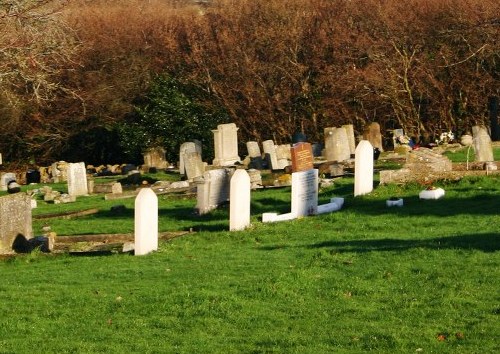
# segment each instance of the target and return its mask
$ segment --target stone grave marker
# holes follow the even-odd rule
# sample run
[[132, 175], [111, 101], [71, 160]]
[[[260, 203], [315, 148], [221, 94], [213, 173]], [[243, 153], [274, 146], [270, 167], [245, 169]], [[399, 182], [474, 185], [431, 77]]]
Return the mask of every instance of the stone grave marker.
[[342, 125], [342, 129], [343, 127], [346, 131], [348, 143], [349, 147], [350, 155], [354, 155], [355, 153], [356, 144], [354, 130], [354, 126], [351, 124], [347, 124], [349, 125]]
[[2, 159], [2, 155], [0, 152], [0, 165], [2, 165], [3, 164]]
[[291, 163], [291, 151], [290, 153], [291, 145], [289, 144], [283, 144], [281, 145], [277, 145], [276, 148], [276, 155], [278, 163], [279, 169], [283, 169], [290, 165]]
[[8, 189], [8, 183], [12, 181], [16, 181], [16, 174], [14, 173], [8, 172], [6, 173], [0, 173], [0, 190], [3, 191], [7, 191]]
[[233, 165], [240, 162], [240, 158], [238, 155], [238, 146], [237, 131], [238, 129], [234, 123], [227, 124], [219, 124], [216, 130], [212, 130], [214, 137], [215, 159], [214, 157], [213, 164], [215, 166], [228, 166]]
[[365, 129], [363, 133], [363, 139], [369, 141], [373, 148], [377, 148], [382, 152], [384, 151], [382, 145], [382, 136], [379, 123], [373, 122], [371, 123], [365, 127]]
[[197, 151], [195, 142], [186, 142], [182, 144], [181, 143], [179, 154], [179, 172], [181, 175], [185, 175], [185, 155], [189, 153], [195, 152]]
[[31, 197], [24, 193], [19, 193], [1, 197], [0, 198], [0, 254], [9, 254], [26, 244], [29, 239], [33, 238], [32, 227]]
[[161, 147], [155, 147], [148, 149], [143, 155], [144, 161], [144, 165], [145, 165], [150, 168], [165, 169], [167, 168], [169, 164], [166, 160], [165, 149]]
[[69, 163], [67, 168], [67, 172], [68, 194], [71, 196], [77, 196], [88, 195], [88, 186], [87, 181], [86, 168], [84, 162], [77, 163]]
[[361, 140], [358, 145], [355, 152], [355, 167], [354, 196], [362, 195], [370, 193], [373, 189], [373, 172], [374, 168], [373, 151], [373, 147], [368, 140]]
[[276, 170], [280, 169], [278, 162], [277, 154], [276, 151], [276, 147], [273, 140], [267, 140], [262, 142], [264, 154], [269, 168], [272, 170]]
[[64, 161], [60, 161], [53, 163], [50, 168], [53, 183], [57, 183], [66, 182], [67, 180], [67, 173], [68, 163]]
[[151, 188], [143, 188], [140, 191], [135, 200], [135, 221], [134, 219], [135, 226], [134, 253], [136, 256], [145, 255], [158, 249], [158, 198]]
[[297, 172], [309, 170], [314, 168], [313, 162], [314, 160], [311, 144], [306, 142], [303, 142], [295, 144], [291, 148], [292, 172]]
[[262, 155], [258, 142], [254, 141], [248, 141], [246, 144], [247, 149], [248, 153], [248, 157], [250, 158], [250, 163], [249, 167], [251, 168], [260, 169], [258, 170], [263, 169], [263, 162]]
[[197, 151], [191, 151], [193, 152], [188, 152], [184, 154], [184, 168], [186, 177], [188, 180], [192, 180], [195, 178], [202, 176], [205, 170], [205, 165], [200, 155]]
[[210, 170], [205, 172], [202, 177], [195, 179], [195, 182], [197, 186], [197, 203], [196, 207], [198, 214], [203, 215], [215, 209], [220, 205], [228, 201], [230, 196], [229, 193], [230, 182], [229, 169], [217, 169], [215, 170]]
[[244, 169], [237, 169], [231, 178], [230, 183], [230, 231], [236, 231], [246, 229], [250, 224], [250, 211], [251, 193], [250, 176]]
[[486, 128], [483, 126], [473, 126], [472, 128], [474, 145], [473, 143], [475, 154], [475, 161], [480, 162], [485, 162], [494, 161], [492, 145], [491, 139]]
[[325, 147], [325, 157], [327, 161], [334, 161], [341, 162], [349, 159], [351, 154], [349, 144], [349, 140], [347, 134], [346, 128], [335, 128], [330, 127], [324, 129]]
[[318, 202], [318, 169], [312, 169], [293, 173], [292, 174], [292, 184], [291, 213], [297, 217], [303, 217], [317, 214]]

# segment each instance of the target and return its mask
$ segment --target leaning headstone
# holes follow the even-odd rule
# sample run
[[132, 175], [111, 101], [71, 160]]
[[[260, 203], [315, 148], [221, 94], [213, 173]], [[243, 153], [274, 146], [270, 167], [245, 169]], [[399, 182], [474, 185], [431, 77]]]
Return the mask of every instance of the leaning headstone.
[[88, 188], [87, 181], [86, 168], [84, 162], [77, 163], [68, 163], [67, 173], [68, 193], [71, 196], [75, 196], [88, 195]]
[[196, 144], [193, 142], [186, 142], [182, 144], [181, 144], [179, 152], [179, 172], [181, 175], [185, 175], [185, 159], [186, 154], [194, 152], [196, 152]]
[[250, 192], [251, 188], [249, 175], [244, 169], [237, 169], [231, 178], [230, 183], [230, 231], [236, 231], [246, 229], [250, 224], [250, 205], [251, 199]]
[[291, 153], [292, 167], [292, 172], [297, 172], [309, 170], [314, 168], [313, 162], [314, 158], [311, 144], [306, 142], [294, 144], [292, 148], [290, 149]]
[[219, 124], [216, 130], [212, 130], [214, 137], [215, 159], [214, 157], [213, 164], [215, 166], [229, 166], [234, 164], [240, 162], [240, 158], [238, 155], [238, 144], [237, 133], [238, 129], [234, 123], [227, 124]]
[[297, 217], [302, 217], [317, 214], [318, 202], [318, 169], [311, 169], [309, 170], [292, 173], [292, 184], [291, 213]]
[[151, 168], [163, 169], [167, 168], [169, 164], [166, 160], [165, 149], [161, 147], [155, 147], [148, 149], [143, 155], [144, 161], [144, 165], [145, 165]]
[[262, 142], [264, 154], [269, 168], [272, 170], [276, 170], [280, 169], [278, 162], [276, 150], [276, 147], [273, 140], [267, 140]]
[[193, 180], [195, 178], [202, 176], [205, 170], [205, 165], [199, 153], [195, 151], [185, 153], [183, 161], [186, 178], [189, 180]]
[[158, 198], [151, 188], [143, 188], [136, 197], [135, 202], [135, 238], [134, 255], [145, 255], [153, 251], [156, 251], [158, 247]]
[[14, 251], [22, 251], [22, 246], [26, 244], [28, 240], [33, 237], [32, 228], [31, 197], [24, 193], [17, 193], [11, 195], [0, 197], [0, 254], [6, 254], [11, 253]]
[[475, 162], [481, 162], [494, 161], [492, 145], [491, 139], [488, 132], [484, 126], [473, 126], [472, 128], [474, 144], [475, 156]]
[[254, 141], [248, 141], [246, 144], [247, 149], [248, 153], [248, 157], [250, 158], [250, 163], [249, 167], [251, 168], [260, 169], [258, 170], [263, 169], [263, 162], [262, 155], [258, 142]]
[[9, 182], [14, 181], [16, 181], [16, 174], [14, 173], [9, 172], [5, 173], [0, 173], [0, 190], [3, 191], [7, 191]]
[[347, 124], [349, 125], [342, 125], [342, 129], [343, 127], [346, 131], [348, 143], [349, 147], [350, 155], [354, 155], [355, 153], [356, 144], [355, 140], [354, 127], [352, 124]]
[[363, 133], [363, 139], [369, 141], [373, 148], [377, 148], [382, 152], [384, 151], [382, 145], [382, 136], [379, 123], [373, 122], [371, 123], [365, 127], [365, 129]]
[[196, 208], [199, 215], [203, 215], [215, 209], [220, 205], [228, 201], [230, 196], [229, 191], [230, 182], [228, 169], [218, 169], [214, 170], [210, 170], [205, 172], [202, 177], [195, 179], [195, 182], [197, 186], [197, 203]]
[[358, 145], [355, 152], [355, 167], [354, 196], [362, 195], [369, 193], [373, 190], [373, 170], [374, 166], [373, 157], [373, 147], [370, 142], [366, 140], [361, 140]]

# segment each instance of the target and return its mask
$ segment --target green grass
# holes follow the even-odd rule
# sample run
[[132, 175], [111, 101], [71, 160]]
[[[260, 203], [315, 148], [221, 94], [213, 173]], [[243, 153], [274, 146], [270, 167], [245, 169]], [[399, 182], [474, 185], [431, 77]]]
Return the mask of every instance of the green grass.
[[[466, 162], [467, 160], [470, 162], [474, 162], [475, 156], [474, 148], [470, 147], [471, 148], [465, 147], [456, 151], [447, 151], [443, 154], [446, 155], [453, 162]], [[493, 148], [493, 154], [495, 162], [500, 160], [500, 148]]]
[[[446, 190], [445, 198], [433, 201], [418, 200], [418, 192], [423, 188], [417, 184], [379, 186], [369, 195], [353, 198], [353, 179], [344, 178], [320, 192], [321, 204], [333, 196], [344, 196], [346, 200], [342, 211], [282, 223], [264, 224], [258, 219], [266, 211], [289, 212], [290, 188], [257, 191], [252, 193], [252, 227], [244, 232], [229, 232], [227, 207], [201, 218], [193, 214], [195, 199], [159, 198], [160, 228], [163, 232], [194, 228], [196, 233], [160, 244], [158, 251], [147, 256], [135, 257], [127, 254], [103, 256], [46, 255], [36, 252], [0, 262], [0, 353], [100, 353], [412, 353], [495, 353], [499, 351], [500, 281], [500, 178], [491, 176], [437, 184]], [[98, 207], [101, 213], [72, 220], [50, 220], [50, 226], [59, 234], [133, 232], [133, 199], [111, 202], [92, 196], [64, 206], [71, 209]], [[404, 208], [387, 208], [384, 201], [392, 196], [404, 197]], [[125, 215], [111, 215], [108, 208], [115, 203], [126, 204]], [[34, 214], [48, 213], [57, 206], [40, 203]]]

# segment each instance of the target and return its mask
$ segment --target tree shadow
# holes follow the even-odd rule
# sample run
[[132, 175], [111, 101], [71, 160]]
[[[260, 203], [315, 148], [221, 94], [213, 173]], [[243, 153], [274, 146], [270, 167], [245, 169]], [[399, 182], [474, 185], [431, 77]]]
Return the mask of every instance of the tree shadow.
[[439, 249], [473, 249], [485, 252], [495, 252], [500, 250], [500, 233], [486, 233], [484, 234], [475, 234], [440, 237], [425, 239], [419, 239], [403, 240], [390, 238], [370, 240], [330, 241], [321, 242], [307, 246], [309, 248], [330, 248], [336, 252], [342, 253], [345, 252], [352, 252], [363, 253], [377, 251], [405, 251], [414, 248]]

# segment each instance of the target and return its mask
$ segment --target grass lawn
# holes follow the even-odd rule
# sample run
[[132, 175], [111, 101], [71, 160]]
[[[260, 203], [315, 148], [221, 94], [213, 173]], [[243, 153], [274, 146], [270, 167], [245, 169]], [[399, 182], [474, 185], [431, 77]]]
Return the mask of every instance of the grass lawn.
[[[335, 196], [345, 196], [344, 209], [334, 213], [274, 224], [264, 224], [259, 221], [263, 212], [289, 212], [291, 191], [287, 188], [252, 192], [252, 227], [246, 231], [228, 232], [228, 208], [223, 208], [201, 217], [192, 213], [196, 200], [159, 196], [160, 232], [194, 229], [195, 233], [160, 244], [157, 252], [139, 258], [125, 253], [102, 256], [49, 255], [37, 252], [0, 261], [0, 353], [365, 353], [500, 353], [500, 178], [491, 176], [437, 184], [446, 190], [446, 196], [439, 200], [418, 200], [418, 192], [423, 188], [417, 184], [379, 186], [370, 195], [352, 198], [353, 179], [338, 179], [333, 186], [320, 191], [321, 204]], [[34, 229], [38, 234], [46, 222], [59, 234], [133, 232], [133, 200], [104, 201], [102, 196], [80, 197], [76, 203], [55, 206], [40, 202], [33, 215], [72, 209], [99, 208], [99, 214], [68, 220], [34, 220]], [[387, 208], [384, 201], [393, 195], [404, 198], [404, 208]], [[110, 212], [110, 207], [118, 203], [126, 206], [125, 212], [117, 215]]]

